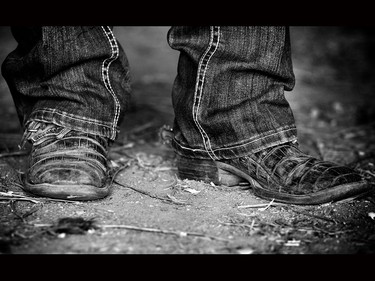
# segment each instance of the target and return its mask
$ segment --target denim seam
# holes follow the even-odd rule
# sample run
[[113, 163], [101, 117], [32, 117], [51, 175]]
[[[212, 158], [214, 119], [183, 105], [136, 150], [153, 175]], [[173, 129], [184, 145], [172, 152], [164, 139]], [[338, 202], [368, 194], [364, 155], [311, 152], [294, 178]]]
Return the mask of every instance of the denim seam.
[[[224, 148], [221, 148], [215, 149], [216, 152], [228, 150], [236, 149], [247, 146], [253, 143], [258, 141], [262, 141], [264, 139], [274, 136], [274, 135], [283, 134], [287, 132], [296, 130], [296, 127], [291, 127], [293, 128], [284, 129], [274, 133], [266, 135], [260, 138], [247, 142], [243, 144], [233, 146]], [[205, 152], [204, 150], [200, 149], [194, 149], [187, 147], [184, 146], [179, 143], [175, 142], [179, 147], [185, 150], [195, 152]], [[266, 149], [264, 148], [260, 148], [259, 150]], [[254, 153], [257, 152], [256, 150]]]
[[105, 123], [98, 121], [98, 120], [80, 116], [79, 118], [77, 115], [70, 114], [59, 110], [53, 109], [44, 108], [41, 110], [37, 110], [34, 112], [34, 116], [37, 112], [41, 112], [43, 115], [43, 112], [60, 115], [64, 118], [65, 117], [75, 120], [79, 121], [83, 121], [85, 122], [94, 124], [98, 126], [111, 127], [112, 127], [112, 123], [105, 124]]
[[[212, 149], [209, 137], [202, 127], [198, 121], [198, 114], [200, 107], [203, 94], [203, 88], [207, 70], [209, 62], [211, 58], [217, 50], [220, 40], [220, 26], [212, 27], [211, 25], [210, 30], [211, 35], [209, 44], [205, 52], [201, 58], [199, 62], [197, 73], [197, 78], [195, 87], [193, 108], [192, 111], [193, 119], [202, 137], [205, 148], [210, 157], [214, 160], [218, 158]], [[217, 34], [217, 36], [214, 35]]]
[[118, 99], [115, 94], [110, 81], [109, 70], [111, 63], [119, 57], [119, 48], [115, 37], [111, 29], [107, 26], [101, 26], [102, 29], [107, 38], [111, 48], [111, 56], [103, 61], [101, 70], [102, 74], [102, 79], [106, 88], [112, 96], [114, 100], [115, 104], [115, 115], [114, 117], [111, 131], [112, 131], [111, 139], [115, 139], [117, 133], [116, 128], [119, 119], [120, 113], [120, 104]]

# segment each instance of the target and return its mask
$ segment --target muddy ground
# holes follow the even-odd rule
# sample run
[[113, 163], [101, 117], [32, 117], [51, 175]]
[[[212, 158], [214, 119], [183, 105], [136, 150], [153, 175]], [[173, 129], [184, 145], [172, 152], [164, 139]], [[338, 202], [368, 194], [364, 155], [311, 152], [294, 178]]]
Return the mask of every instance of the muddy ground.
[[[19, 174], [24, 172], [27, 159], [27, 151], [19, 151], [17, 147], [21, 132], [3, 80], [1, 84], [0, 179], [0, 253], [5, 254], [371, 254], [375, 253], [375, 207], [374, 194], [351, 200], [314, 206], [302, 206], [278, 204], [255, 197], [249, 185], [229, 188], [194, 181], [180, 180], [176, 175], [175, 156], [172, 149], [159, 140], [159, 130], [164, 125], [172, 125], [173, 113], [170, 98], [172, 82], [168, 75], [151, 76], [146, 73], [142, 79], [135, 80], [133, 86], [133, 103], [127, 117], [131, 122], [123, 122], [120, 136], [109, 152], [112, 167], [120, 169], [114, 180], [111, 195], [104, 199], [90, 202], [68, 202], [34, 197], [22, 191]], [[295, 90], [285, 93], [294, 111], [302, 149], [318, 157], [355, 167], [371, 182], [375, 182], [375, 102], [373, 96], [374, 89], [368, 71], [358, 72], [356, 78], [344, 79], [346, 67], [341, 67], [338, 75], [328, 64], [314, 65], [309, 57], [298, 56], [295, 70], [297, 81]], [[314, 31], [304, 37], [300, 34], [306, 30], [294, 29], [295, 46], [304, 49], [307, 39], [316, 39]], [[349, 38], [344, 42], [362, 42], [358, 34], [339, 33], [341, 40], [345, 34]], [[141, 69], [136, 73], [143, 74]]]

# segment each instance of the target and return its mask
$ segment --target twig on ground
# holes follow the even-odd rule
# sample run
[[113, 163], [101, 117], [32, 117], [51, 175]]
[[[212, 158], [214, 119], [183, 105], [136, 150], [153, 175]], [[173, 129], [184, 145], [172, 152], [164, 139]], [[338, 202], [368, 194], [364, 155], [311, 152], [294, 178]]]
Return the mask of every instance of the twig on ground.
[[317, 227], [315, 226], [314, 225], [313, 230], [322, 232], [329, 235], [334, 236], [339, 234], [348, 233], [346, 232], [351, 232], [356, 231], [351, 229], [345, 230], [341, 230], [333, 232], [328, 231]]
[[375, 174], [367, 170], [362, 169], [358, 169], [359, 171], [369, 175], [373, 177], [375, 177]]
[[35, 223], [30, 225], [33, 225], [31, 226], [38, 227], [50, 227], [54, 225], [50, 223]]
[[274, 200], [270, 201], [272, 202], [266, 203], [257, 204], [249, 205], [244, 205], [236, 207], [238, 208], [262, 208], [263, 211], [265, 206], [267, 209], [268, 207], [273, 206], [285, 206], [288, 204], [273, 202]]
[[47, 198], [40, 198], [40, 200], [49, 201], [59, 202], [63, 203], [67, 203], [82, 204], [86, 204], [83, 202], [77, 201], [65, 199], [61, 199]]
[[42, 202], [38, 201], [38, 200], [45, 201], [67, 202], [70, 203], [82, 204], [84, 202], [74, 201], [72, 200], [56, 199], [44, 197], [38, 197], [36, 201], [34, 197], [32, 197], [26, 196], [18, 193], [10, 192], [0, 192], [0, 199], [5, 200], [13, 200], [24, 201], [28, 201], [32, 202], [36, 204]]
[[177, 231], [161, 230], [163, 229], [147, 228], [139, 227], [128, 225], [98, 225], [98, 227], [105, 228], [117, 228], [133, 230], [149, 232], [165, 234], [171, 234], [176, 235], [181, 237], [188, 236], [193, 236], [212, 239], [212, 240], [227, 241], [231, 241], [228, 239], [207, 235], [206, 235], [202, 233], [191, 232]]
[[273, 198], [269, 203], [268, 205], [263, 208], [258, 209], [261, 211], [265, 211], [267, 209], [273, 204], [274, 200]]
[[255, 224], [255, 219], [253, 219], [251, 224], [250, 227], [250, 231], [252, 231]]
[[120, 172], [128, 166], [124, 166], [117, 169], [112, 176], [112, 183], [115, 183], [123, 187], [127, 188], [132, 189], [132, 190], [148, 196], [152, 198], [157, 199], [170, 203], [181, 205], [185, 205], [185, 203], [173, 200], [170, 198], [166, 198], [156, 195], [152, 194], [149, 192], [132, 187], [128, 185], [125, 185], [115, 180], [115, 179]]
[[[227, 242], [231, 240], [219, 237], [208, 235], [206, 235], [202, 233], [193, 232], [177, 231], [164, 230], [160, 229], [152, 228], [139, 227], [131, 225], [115, 224], [113, 225], [96, 225], [96, 228], [100, 228], [104, 229], [113, 228], [125, 229], [132, 230], [148, 232], [164, 234], [169, 234], [176, 235], [180, 237], [193, 236], [212, 239], [213, 240], [223, 241]], [[53, 226], [53, 224], [47, 223], [34, 223], [36, 224], [31, 224], [35, 227], [49, 227]]]
[[41, 202], [34, 199], [35, 198], [30, 197], [20, 194], [12, 192], [0, 192], [0, 199], [3, 200], [15, 200], [24, 201], [28, 201], [32, 202], [36, 204], [40, 203]]
[[12, 152], [2, 153], [0, 154], [0, 158], [7, 157], [17, 156], [21, 156], [29, 154], [29, 151], [26, 151], [22, 150], [20, 151], [16, 151]]
[[41, 202], [34, 200], [30, 198], [23, 198], [17, 197], [3, 196], [5, 197], [1, 196], [0, 195], [0, 200], [19, 201], [27, 201], [37, 204]]
[[118, 168], [117, 170], [113, 171], [112, 170], [113, 174], [111, 177], [111, 183], [113, 183], [118, 174], [123, 170], [128, 167], [129, 167], [129, 165], [131, 164], [127, 163], [126, 164]]
[[149, 192], [132, 187], [131, 186], [122, 184], [114, 180], [113, 182], [123, 187], [131, 189], [134, 191], [135, 191], [148, 196], [152, 198], [164, 201], [168, 203], [171, 203], [181, 205], [185, 205], [185, 203], [179, 201], [173, 200], [170, 198], [166, 198], [156, 195], [152, 194]]

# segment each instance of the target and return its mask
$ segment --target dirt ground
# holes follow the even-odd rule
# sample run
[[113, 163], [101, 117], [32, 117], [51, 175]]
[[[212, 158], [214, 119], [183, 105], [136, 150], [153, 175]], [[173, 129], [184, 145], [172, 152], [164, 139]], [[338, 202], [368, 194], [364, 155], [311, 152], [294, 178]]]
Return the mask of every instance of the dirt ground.
[[[375, 254], [375, 208], [374, 193], [361, 198], [314, 206], [302, 206], [279, 204], [258, 198], [252, 194], [250, 186], [224, 187], [194, 181], [180, 180], [176, 175], [175, 156], [172, 149], [160, 141], [159, 132], [162, 125], [172, 125], [173, 113], [170, 99], [171, 81], [159, 78], [136, 81], [133, 86], [133, 104], [126, 119], [132, 121], [123, 123], [120, 136], [110, 151], [111, 166], [120, 170], [116, 175], [110, 196], [104, 199], [90, 202], [73, 202], [34, 197], [22, 191], [19, 175], [24, 172], [28, 152], [16, 149], [21, 135], [18, 121], [9, 106], [9, 97], [1, 96], [2, 112], [1, 116], [0, 149], [0, 253], [7, 254], [226, 254]], [[303, 150], [319, 157], [358, 168], [370, 182], [375, 183], [375, 104], [372, 84], [359, 84], [352, 80], [341, 81], [326, 74], [323, 81], [317, 79], [314, 72], [296, 66], [297, 84], [294, 91], [285, 93], [295, 114], [300, 142]]]

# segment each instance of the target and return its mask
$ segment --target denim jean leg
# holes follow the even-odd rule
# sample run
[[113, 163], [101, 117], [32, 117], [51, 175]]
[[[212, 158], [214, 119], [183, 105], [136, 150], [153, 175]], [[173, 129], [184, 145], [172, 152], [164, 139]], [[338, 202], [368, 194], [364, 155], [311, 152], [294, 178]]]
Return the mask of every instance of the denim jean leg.
[[12, 32], [18, 44], [16, 49], [7, 56], [2, 66], [2, 73], [8, 85], [14, 101], [21, 124], [24, 128], [32, 121], [48, 122], [73, 129], [106, 137], [114, 140], [118, 133], [118, 129], [130, 97], [129, 67], [126, 55], [113, 34], [112, 27], [104, 26], [44, 26], [42, 27], [12, 27]]
[[290, 106], [285, 97], [284, 92], [292, 90], [295, 83], [291, 57], [291, 50], [288, 27], [266, 26], [243, 26], [180, 27], [176, 26], [169, 29], [168, 36], [168, 42], [170, 47], [180, 51], [177, 74], [172, 91], [172, 98], [175, 115], [174, 128], [175, 136], [172, 144], [178, 154], [187, 157], [216, 160], [237, 158], [252, 153], [283, 143], [298, 140], [294, 117]]

